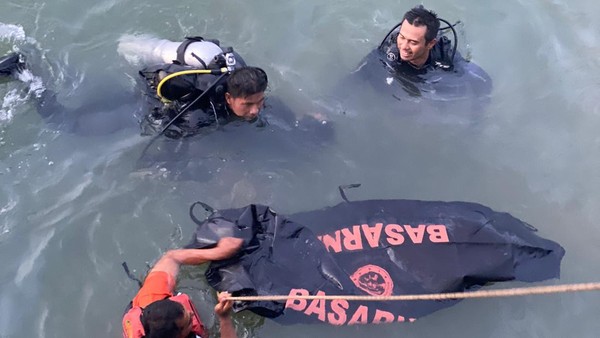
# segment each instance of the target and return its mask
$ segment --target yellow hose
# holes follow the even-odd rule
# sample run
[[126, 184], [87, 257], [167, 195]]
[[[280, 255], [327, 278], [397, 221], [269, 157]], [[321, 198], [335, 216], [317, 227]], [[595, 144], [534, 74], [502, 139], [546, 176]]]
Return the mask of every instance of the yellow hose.
[[229, 70], [225, 67], [216, 70], [198, 69], [193, 70], [189, 70], [181, 71], [170, 74], [161, 80], [158, 85], [156, 91], [159, 98], [164, 102], [171, 102], [161, 94], [161, 90], [163, 85], [169, 80], [175, 77], [183, 75], [196, 74], [220, 74], [225, 73]]

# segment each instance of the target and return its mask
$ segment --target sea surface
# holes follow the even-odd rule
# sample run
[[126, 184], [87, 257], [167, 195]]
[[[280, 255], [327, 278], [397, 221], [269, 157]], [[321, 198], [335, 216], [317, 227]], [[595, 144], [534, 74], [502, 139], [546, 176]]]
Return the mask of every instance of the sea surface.
[[[165, 250], [186, 245], [195, 226], [187, 214], [190, 204], [199, 200], [219, 209], [241, 207], [251, 203], [267, 204], [284, 215], [341, 203], [337, 186], [359, 182], [362, 187], [346, 192], [351, 199], [409, 199], [476, 202], [513, 215], [535, 226], [543, 237], [557, 241], [566, 249], [561, 278], [537, 285], [600, 281], [600, 132], [600, 43], [599, 2], [590, 0], [426, 1], [424, 5], [437, 11], [442, 18], [458, 24], [460, 52], [488, 72], [494, 83], [489, 103], [480, 110], [476, 126], [455, 118], [469, 105], [456, 104], [440, 110], [418, 98], [398, 102], [391, 111], [384, 94], [367, 87], [351, 89], [351, 102], [336, 96], [347, 77], [414, 3], [405, 1], [312, 0], [266, 1], [191, 1], [66, 0], [58, 1], [5, 0], [0, 3], [0, 55], [16, 50], [27, 56], [29, 68], [18, 81], [0, 81], [0, 337], [120, 337], [120, 317], [137, 288], [120, 267], [123, 261], [140, 277]], [[269, 112], [270, 126], [232, 125], [177, 143], [159, 139], [144, 152], [151, 138], [140, 135], [135, 118], [142, 110], [139, 100], [143, 93], [137, 73], [141, 66], [117, 53], [118, 40], [125, 35], [147, 35], [179, 42], [185, 35], [216, 38], [242, 55], [248, 64], [260, 66], [269, 74], [269, 100], [281, 100], [301, 120], [303, 116], [321, 114], [328, 122], [323, 132], [300, 131], [274, 111]], [[412, 323], [342, 327], [322, 325], [283, 326], [247, 312], [233, 316], [241, 337], [596, 337], [599, 331], [600, 292], [465, 301]], [[207, 325], [214, 329], [214, 295], [203, 278], [203, 268], [184, 268], [179, 288], [193, 297]], [[81, 125], [55, 124], [40, 118], [37, 102], [45, 91], [56, 93], [57, 101], [81, 116]], [[404, 107], [416, 105], [422, 114], [403, 114]], [[501, 283], [497, 288], [526, 286], [520, 283]]]

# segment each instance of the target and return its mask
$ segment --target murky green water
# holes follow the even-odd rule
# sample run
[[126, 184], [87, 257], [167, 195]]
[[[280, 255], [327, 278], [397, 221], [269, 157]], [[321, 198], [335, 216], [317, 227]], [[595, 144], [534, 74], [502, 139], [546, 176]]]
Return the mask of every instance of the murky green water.
[[[591, 1], [433, 1], [425, 3], [449, 21], [464, 21], [464, 47], [494, 80], [492, 100], [477, 131], [428, 120], [426, 124], [384, 113], [378, 94], [365, 89], [360, 106], [345, 106], [330, 96], [333, 89], [383, 37], [413, 2], [317, 1], [260, 2], [214, 1], [145, 2], [88, 0], [51, 2], [7, 1], [0, 3], [0, 55], [15, 48], [31, 54], [33, 72], [41, 77], [44, 86], [57, 92], [62, 103], [75, 109], [88, 110], [90, 100], [101, 105], [116, 100], [105, 88], [140, 95], [134, 80], [138, 69], [116, 54], [117, 40], [124, 34], [146, 33], [176, 41], [187, 35], [210, 36], [235, 47], [248, 63], [262, 66], [270, 76], [270, 96], [281, 98], [297, 113], [320, 111], [328, 116], [335, 130], [335, 140], [325, 147], [264, 129], [229, 127], [192, 142], [188, 152], [190, 177], [174, 177], [166, 170], [137, 171], [136, 161], [148, 141], [130, 127], [108, 135], [80, 135], [57, 130], [44, 123], [37, 114], [31, 87], [19, 82], [0, 83], [0, 337], [119, 337], [121, 311], [137, 289], [119, 266], [124, 260], [140, 275], [166, 249], [186, 244], [194, 227], [187, 214], [189, 205], [198, 199], [218, 208], [238, 207], [250, 203], [270, 204], [281, 213], [293, 213], [339, 203], [337, 185], [360, 182], [362, 187], [351, 192], [353, 199], [388, 198], [473, 201], [507, 212], [536, 226], [542, 236], [558, 241], [566, 250], [561, 280], [547, 283], [599, 281], [600, 229], [597, 225], [599, 194], [600, 106], [597, 102], [600, 79], [600, 26], [595, 15], [600, 5]], [[285, 327], [249, 314], [236, 314], [236, 324], [247, 337], [398, 337], [516, 337], [594, 337], [600, 329], [597, 317], [600, 293], [466, 301], [411, 324], [356, 327], [301, 326]], [[212, 325], [213, 294], [206, 289], [201, 269], [185, 269], [181, 285], [197, 302], [205, 320]]]

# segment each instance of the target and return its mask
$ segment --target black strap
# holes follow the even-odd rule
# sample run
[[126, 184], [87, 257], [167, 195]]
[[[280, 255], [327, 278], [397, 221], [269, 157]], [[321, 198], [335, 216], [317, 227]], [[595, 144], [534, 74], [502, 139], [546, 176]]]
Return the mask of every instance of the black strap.
[[349, 202], [349, 201], [345, 193], [345, 189], [356, 188], [361, 186], [360, 182], [356, 184], [342, 185], [341, 184], [338, 188], [341, 196], [344, 201]]
[[[181, 65], [187, 65], [185, 62], [185, 52], [187, 48], [191, 43], [204, 41], [203, 37], [197, 36], [195, 37], [185, 37], [184, 41], [180, 44], [177, 50], [177, 57], [176, 61]], [[206, 69], [206, 66], [202, 60], [195, 56], [198, 60], [199, 59], [204, 65]]]
[[205, 219], [206, 219], [212, 215], [215, 211], [215, 209], [208, 205], [202, 202], [198, 201], [191, 205], [189, 210], [189, 214], [191, 218], [196, 224], [200, 225], [204, 222], [202, 221], [201, 221], [194, 215], [193, 211], [196, 205], [198, 205], [202, 206], [205, 210], [206, 211], [210, 213]]
[[130, 279], [137, 282], [140, 288], [141, 288], [143, 284], [141, 280], [133, 275], [130, 271], [126, 262], [123, 262], [122, 265], [123, 269], [124, 267], [125, 272]]
[[173, 119], [169, 121], [159, 134], [160, 135], [164, 133], [178, 118], [197, 102], [210, 92], [209, 91], [221, 80], [221, 79], [227, 75], [229, 74], [227, 73], [222, 73], [214, 82], [210, 84], [204, 92], [203, 92], [191, 102], [188, 104], [180, 111], [178, 113]]
[[206, 95], [224, 76], [229, 73], [223, 73], [212, 83], [207, 88], [207, 89], [191, 102], [187, 105], [180, 111], [178, 113], [173, 119], [171, 119], [161, 131], [153, 137], [146, 147], [143, 150], [140, 156], [141, 159], [149, 148], [176, 120], [192, 106]]
[[201, 63], [204, 69], [208, 69], [208, 68], [205, 62], [199, 57], [194, 53], [192, 51], [191, 55]]

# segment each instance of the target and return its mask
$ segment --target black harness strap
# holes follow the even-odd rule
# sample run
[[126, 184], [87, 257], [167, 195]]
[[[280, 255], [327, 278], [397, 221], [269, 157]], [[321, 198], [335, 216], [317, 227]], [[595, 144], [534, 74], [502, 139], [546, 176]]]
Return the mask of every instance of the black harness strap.
[[345, 193], [345, 190], [348, 189], [357, 188], [361, 186], [360, 182], [355, 184], [341, 185], [338, 187], [340, 194], [342, 198], [345, 202], [350, 202], [347, 197]]
[[126, 262], [123, 262], [122, 265], [123, 269], [124, 267], [125, 272], [130, 279], [137, 282], [140, 288], [141, 288], [143, 284], [141, 280], [133, 275], [130, 271], [128, 266]]
[[191, 205], [189, 210], [189, 214], [191, 218], [196, 224], [200, 225], [204, 222], [198, 219], [194, 214], [194, 209], [196, 205], [200, 205], [204, 208], [206, 212], [211, 213], [204, 219], [208, 219], [215, 211], [215, 209], [205, 203], [201, 202], [202, 201], [197, 201]]
[[[185, 37], [184, 41], [180, 44], [177, 50], [177, 59], [176, 61], [181, 65], [186, 65], [185, 60], [185, 52], [187, 48], [191, 43], [204, 41], [203, 37], [197, 36], [195, 37]], [[203, 65], [205, 69], [207, 69], [206, 64], [201, 59], [196, 56], [195, 56]]]

